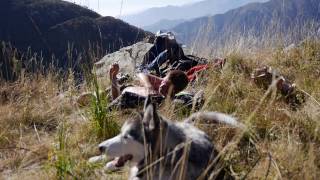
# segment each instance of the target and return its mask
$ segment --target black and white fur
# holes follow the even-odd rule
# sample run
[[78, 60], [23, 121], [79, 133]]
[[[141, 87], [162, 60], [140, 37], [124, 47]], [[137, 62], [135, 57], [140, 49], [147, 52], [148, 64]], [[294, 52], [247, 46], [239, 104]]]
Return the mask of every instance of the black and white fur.
[[[245, 127], [234, 118], [225, 114], [214, 112], [206, 112], [196, 113], [192, 115], [183, 122], [173, 122], [162, 117], [158, 114], [155, 105], [146, 101], [144, 112], [138, 114], [134, 117], [126, 121], [122, 127], [121, 132], [118, 136], [107, 140], [99, 144], [100, 151], [110, 158], [121, 157], [129, 154], [133, 156], [130, 162], [131, 169], [130, 179], [188, 179], [193, 180], [201, 177], [206, 179], [210, 169], [210, 165], [215, 159], [218, 153], [209, 137], [205, 133], [194, 126], [193, 123], [198, 120], [213, 123], [223, 123], [242, 128]], [[98, 159], [105, 155], [94, 158]]]

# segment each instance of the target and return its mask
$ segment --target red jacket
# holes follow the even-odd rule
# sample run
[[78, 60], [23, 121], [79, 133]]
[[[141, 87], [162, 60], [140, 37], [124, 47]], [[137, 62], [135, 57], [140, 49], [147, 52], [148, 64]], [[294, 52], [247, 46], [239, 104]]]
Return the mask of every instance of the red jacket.
[[193, 67], [189, 70], [188, 70], [186, 74], [188, 77], [189, 82], [193, 81], [193, 79], [194, 81], [196, 77], [196, 73], [207, 69], [209, 68], [209, 65], [207, 64], [203, 64], [205, 65], [198, 65]]

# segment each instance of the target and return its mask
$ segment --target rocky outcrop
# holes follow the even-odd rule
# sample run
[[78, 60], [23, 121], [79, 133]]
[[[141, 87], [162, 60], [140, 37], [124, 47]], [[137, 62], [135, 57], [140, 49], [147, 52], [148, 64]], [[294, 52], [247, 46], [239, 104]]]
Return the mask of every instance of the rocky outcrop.
[[153, 44], [148, 43], [144, 42], [139, 42], [135, 44], [124, 48], [123, 48], [116, 52], [109, 54], [108, 54], [95, 64], [95, 70], [98, 77], [102, 77], [106, 76], [109, 70], [109, 66], [114, 63], [118, 63], [120, 66], [120, 73], [126, 73], [132, 75], [134, 75], [137, 69], [142, 62], [143, 58], [147, 51], [151, 48]]

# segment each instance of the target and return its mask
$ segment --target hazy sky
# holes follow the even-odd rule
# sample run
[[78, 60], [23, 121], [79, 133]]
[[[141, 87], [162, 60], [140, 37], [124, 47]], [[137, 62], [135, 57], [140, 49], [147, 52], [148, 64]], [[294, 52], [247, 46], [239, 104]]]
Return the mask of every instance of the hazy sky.
[[94, 10], [104, 16], [119, 16], [121, 12], [121, 15], [129, 14], [141, 11], [148, 8], [155, 7], [171, 5], [180, 5], [193, 2], [202, 1], [200, 0], [123, 0], [123, 2], [122, 11], [121, 8], [121, 2], [122, 0], [68, 0], [66, 1], [74, 2], [78, 4], [86, 6]]

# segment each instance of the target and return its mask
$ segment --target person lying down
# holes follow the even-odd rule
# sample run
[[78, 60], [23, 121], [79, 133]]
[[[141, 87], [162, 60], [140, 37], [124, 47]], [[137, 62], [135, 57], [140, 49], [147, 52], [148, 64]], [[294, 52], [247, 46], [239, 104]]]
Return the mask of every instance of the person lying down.
[[[108, 107], [109, 110], [118, 109], [134, 108], [138, 107], [144, 103], [146, 97], [149, 95], [151, 96], [153, 101], [160, 104], [164, 99], [169, 98], [174, 99], [176, 94], [180, 92], [186, 88], [188, 84], [188, 78], [184, 72], [179, 70], [172, 70], [163, 78], [158, 77], [150, 74], [145, 73], [141, 73], [137, 74], [137, 78], [138, 82], [137, 85], [123, 86], [119, 86], [119, 80], [117, 76], [119, 72], [119, 64], [114, 64], [110, 66], [109, 76], [111, 84], [110, 93], [104, 91], [100, 94], [103, 96], [109, 96], [111, 100]], [[95, 99], [95, 95], [92, 93], [84, 93], [78, 97], [77, 101], [78, 105], [82, 106], [86, 106], [90, 104]]]
[[171, 71], [163, 78], [158, 77], [150, 74], [145, 73], [141, 73], [137, 74], [140, 85], [136, 86], [129, 86], [125, 88], [121, 91], [118, 82], [117, 75], [119, 72], [119, 64], [113, 64], [110, 69], [109, 73], [111, 84], [111, 93], [112, 101], [108, 108], [115, 109], [134, 108], [144, 103], [145, 99], [150, 94], [156, 101], [160, 103], [163, 99], [168, 98], [174, 98], [175, 95], [183, 90], [187, 87], [188, 83], [188, 78], [184, 72], [179, 70], [175, 70]]

